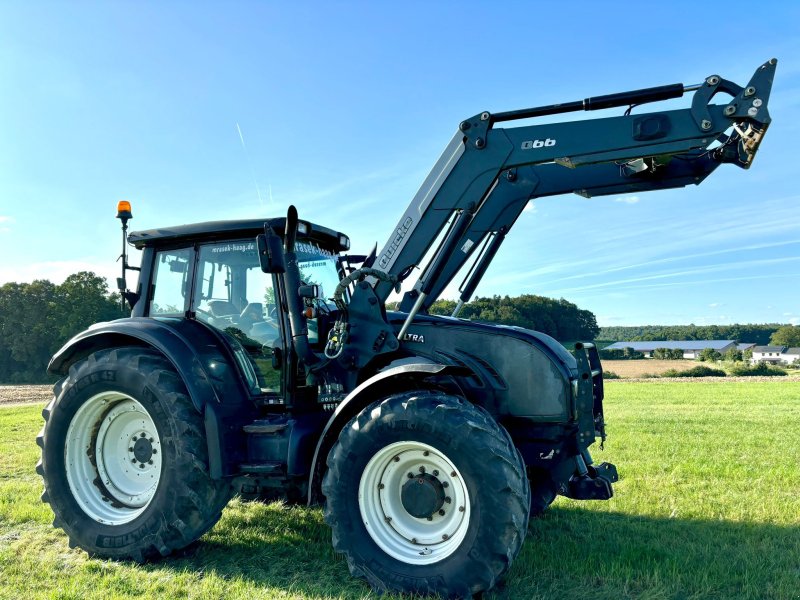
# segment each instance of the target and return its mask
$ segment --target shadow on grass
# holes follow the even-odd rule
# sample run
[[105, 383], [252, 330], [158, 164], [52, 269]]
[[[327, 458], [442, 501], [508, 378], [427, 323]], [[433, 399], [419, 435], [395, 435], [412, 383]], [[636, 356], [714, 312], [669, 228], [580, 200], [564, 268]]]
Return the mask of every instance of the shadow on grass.
[[[800, 528], [730, 522], [648, 518], [567, 507], [556, 507], [531, 523], [525, 545], [505, 581], [484, 597], [489, 598], [687, 598], [796, 598], [800, 592]], [[310, 596], [362, 598], [370, 594], [366, 584], [350, 577], [346, 562], [334, 554], [330, 544], [330, 533], [319, 510], [276, 505], [240, 504], [227, 511], [224, 519], [183, 557], [161, 561], [144, 568], [155, 570], [165, 569], [213, 574], [227, 581], [237, 581], [269, 591]]]

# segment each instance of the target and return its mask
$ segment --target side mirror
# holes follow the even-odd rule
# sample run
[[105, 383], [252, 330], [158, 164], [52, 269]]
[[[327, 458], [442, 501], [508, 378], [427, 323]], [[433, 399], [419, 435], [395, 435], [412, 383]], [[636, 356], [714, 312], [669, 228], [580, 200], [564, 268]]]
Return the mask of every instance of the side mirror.
[[301, 298], [308, 299], [319, 299], [323, 297], [322, 292], [322, 286], [313, 284], [311, 285], [303, 285], [299, 286], [298, 290], [298, 294]]
[[265, 224], [265, 233], [258, 236], [256, 240], [258, 250], [260, 265], [263, 272], [275, 274], [281, 274], [286, 272], [286, 262], [282, 243], [280, 237], [275, 234], [269, 224]]

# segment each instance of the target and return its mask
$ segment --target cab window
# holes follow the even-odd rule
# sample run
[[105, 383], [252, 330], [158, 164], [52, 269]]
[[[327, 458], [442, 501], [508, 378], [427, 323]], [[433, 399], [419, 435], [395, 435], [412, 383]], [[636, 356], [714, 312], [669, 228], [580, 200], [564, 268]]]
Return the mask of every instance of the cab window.
[[189, 270], [189, 266], [194, 252], [190, 248], [163, 251], [156, 253], [149, 311], [150, 316], [182, 316], [186, 310]]
[[241, 240], [203, 245], [199, 246], [197, 270], [192, 308], [198, 319], [221, 331], [234, 349], [247, 378], [253, 393], [278, 394], [281, 390], [281, 372], [272, 366], [273, 347], [282, 347], [282, 337], [276, 306], [272, 275], [262, 273], [254, 241]]

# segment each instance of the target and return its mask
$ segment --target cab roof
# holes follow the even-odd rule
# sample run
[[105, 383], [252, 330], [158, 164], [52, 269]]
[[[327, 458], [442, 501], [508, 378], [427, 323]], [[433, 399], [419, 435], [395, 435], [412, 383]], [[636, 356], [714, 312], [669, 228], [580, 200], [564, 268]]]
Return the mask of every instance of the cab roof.
[[[285, 217], [276, 218], [212, 221], [130, 232], [127, 239], [138, 249], [154, 246], [177, 245], [189, 242], [199, 242], [255, 237], [264, 232], [264, 223], [269, 223], [275, 233], [283, 237], [285, 226]], [[301, 220], [299, 223], [307, 225], [308, 234], [298, 233], [298, 239], [308, 239], [316, 242], [325, 247], [338, 249], [337, 251], [346, 250], [340, 239], [346, 235], [325, 227]]]

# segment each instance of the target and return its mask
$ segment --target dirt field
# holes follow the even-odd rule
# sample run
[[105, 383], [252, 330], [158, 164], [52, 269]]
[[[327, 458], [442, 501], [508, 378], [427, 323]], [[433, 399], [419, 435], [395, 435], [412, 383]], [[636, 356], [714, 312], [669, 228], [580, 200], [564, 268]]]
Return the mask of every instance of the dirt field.
[[48, 385], [0, 385], [0, 405], [27, 403], [45, 403], [51, 399], [52, 395], [52, 386]]
[[680, 371], [689, 369], [701, 363], [691, 360], [666, 360], [643, 359], [639, 360], [602, 360], [602, 366], [604, 371], [610, 371], [617, 374], [622, 378], [639, 378], [647, 374], [653, 374], [658, 375], [670, 369], [675, 369]]

